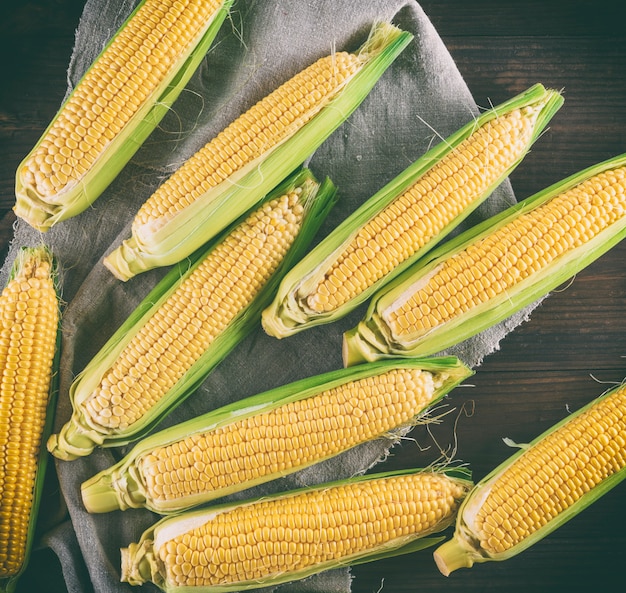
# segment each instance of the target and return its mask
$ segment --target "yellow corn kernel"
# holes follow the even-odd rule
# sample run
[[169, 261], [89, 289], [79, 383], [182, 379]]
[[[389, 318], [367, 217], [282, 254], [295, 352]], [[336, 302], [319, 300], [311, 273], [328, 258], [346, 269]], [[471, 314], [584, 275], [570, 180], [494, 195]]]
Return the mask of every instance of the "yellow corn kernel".
[[[176, 517], [155, 530], [154, 553], [165, 587], [195, 587], [210, 586], [235, 587], [239, 584], [262, 586], [300, 577], [304, 574], [338, 566], [360, 556], [400, 544], [444, 528], [453, 515], [466, 492], [467, 485], [441, 474], [427, 473], [415, 473], [346, 482], [241, 504], [196, 515]], [[135, 550], [131, 548], [122, 550], [122, 579], [134, 583], [133, 557]]]
[[297, 188], [289, 193], [270, 201], [254, 212], [208, 255], [202, 263], [187, 277], [138, 331], [104, 375], [100, 383], [84, 403], [85, 410], [92, 423], [109, 430], [124, 430], [137, 421], [149, 410], [175, 385], [244, 307], [251, 303], [280, 263], [296, 237], [302, 221], [304, 209], [298, 198], [302, 190]]
[[421, 248], [442, 233], [445, 227], [482, 196], [526, 151], [533, 135], [536, 118], [543, 106], [532, 105], [516, 109], [487, 122], [440, 160], [403, 194], [393, 201], [359, 230], [313, 289], [300, 296], [311, 310], [319, 313], [332, 311], [354, 298], [392, 271]]
[[345, 52], [338, 52], [330, 56], [323, 57], [285, 83], [238, 118], [194, 155], [163, 184], [155, 192], [140, 208], [133, 222], [132, 228], [133, 234], [140, 234], [143, 227], [149, 228], [151, 232], [159, 228], [209, 190], [249, 164], [299, 129], [326, 105], [343, 87], [363, 62], [358, 55]]
[[190, 0], [186, 2], [175, 0], [146, 0], [85, 75], [53, 122], [38, 146], [24, 163], [18, 173], [25, 188], [45, 198], [59, 194], [75, 186], [103, 152], [105, 148], [122, 130], [177, 65], [177, 57], [195, 43], [206, 23], [223, 3], [217, 0]]
[[535, 274], [565, 253], [589, 242], [626, 213], [626, 167], [620, 167], [599, 174], [513, 220], [443, 263], [410, 296], [384, 312], [384, 318], [394, 336], [407, 336], [416, 337], [501, 294], [530, 276]]
[[36, 477], [49, 397], [58, 323], [58, 304], [52, 273], [52, 262], [47, 254], [34, 249], [22, 253], [22, 262], [15, 276], [10, 280], [0, 296], [0, 543], [0, 580], [17, 575], [24, 565], [30, 524], [34, 502]]
[[221, 428], [197, 434], [151, 450], [137, 459], [137, 472], [145, 486], [147, 498], [155, 505], [207, 492], [216, 491], [241, 483], [253, 483], [271, 475], [279, 474], [328, 458], [357, 444], [377, 437], [410, 422], [426, 408], [445, 379], [445, 374], [436, 376], [417, 368], [390, 369], [384, 374], [357, 380], [324, 390], [314, 396], [286, 404], [272, 410], [236, 421]]

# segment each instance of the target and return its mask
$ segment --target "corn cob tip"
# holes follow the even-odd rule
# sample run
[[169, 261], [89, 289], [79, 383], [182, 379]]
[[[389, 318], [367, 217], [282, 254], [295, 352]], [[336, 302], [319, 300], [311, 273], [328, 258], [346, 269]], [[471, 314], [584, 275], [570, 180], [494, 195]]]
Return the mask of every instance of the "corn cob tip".
[[358, 325], [344, 333], [342, 340], [342, 358], [344, 367], [348, 367], [367, 362], [372, 362], [384, 358], [381, 352], [377, 352], [372, 349], [370, 344], [362, 340]]
[[151, 551], [153, 542], [147, 539], [139, 543], [130, 543], [128, 547], [120, 549], [121, 563], [121, 574], [120, 581], [128, 583], [132, 585], [140, 585], [150, 581], [158, 583], [159, 579], [159, 573], [153, 553]]
[[434, 551], [433, 556], [435, 562], [442, 575], [448, 576], [454, 571], [461, 568], [471, 568], [474, 563], [473, 554], [461, 545], [461, 543], [455, 538], [454, 538], [443, 543]]
[[103, 264], [117, 279], [125, 282], [137, 274], [149, 269], [145, 264], [143, 258], [137, 255], [137, 244], [134, 237], [130, 237], [122, 242], [119, 246], [103, 259]]
[[50, 435], [47, 444], [47, 448], [50, 454], [59, 459], [69, 461], [89, 455], [94, 449], [97, 443], [94, 439], [92, 434], [83, 428], [73, 418], [62, 427], [59, 433]]
[[85, 481], [81, 486], [81, 495], [85, 509], [90, 513], [103, 513], [118, 510], [124, 510], [128, 507], [119, 496], [119, 491], [115, 486], [115, 477], [110, 474], [100, 473]]

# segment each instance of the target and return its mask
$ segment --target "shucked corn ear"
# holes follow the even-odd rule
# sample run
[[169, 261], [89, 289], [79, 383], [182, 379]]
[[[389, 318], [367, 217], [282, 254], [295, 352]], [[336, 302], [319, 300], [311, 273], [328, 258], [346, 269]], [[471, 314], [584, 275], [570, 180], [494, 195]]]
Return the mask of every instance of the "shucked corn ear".
[[455, 358], [438, 358], [429, 360], [385, 361], [327, 373], [290, 384], [224, 407], [147, 437], [117, 464], [101, 472], [82, 485], [82, 497], [88, 512], [101, 512], [132, 507], [146, 507], [158, 513], [176, 512], [283, 476], [334, 456], [364, 442], [372, 440], [417, 423], [432, 405], [472, 373]]
[[347, 314], [416, 260], [421, 257], [475, 209], [519, 163], [563, 101], [559, 93], [537, 84], [520, 95], [486, 112], [429, 151], [367, 201], [328, 236], [286, 275], [273, 302], [263, 314], [263, 326], [270, 335], [282, 338], [312, 326], [333, 321]]
[[463, 567], [470, 568], [476, 562], [505, 560], [523, 551], [559, 527], [596, 500], [626, 477], [626, 386], [621, 385], [570, 415], [514, 454], [478, 483], [465, 500], [460, 510], [453, 539], [441, 545], [435, 552], [435, 561], [444, 575]]
[[143, 0], [108, 44], [77, 85], [33, 149], [19, 166], [16, 175], [16, 196], [15, 213], [36, 229], [45, 231], [58, 222], [79, 214], [94, 202], [126, 164], [167, 112], [203, 59], [232, 4], [232, 0]]
[[386, 22], [373, 26], [370, 37], [357, 53], [336, 52], [320, 59], [285, 83], [238, 118], [194, 155], [158, 189], [139, 210], [132, 224], [132, 236], [105, 258], [105, 265], [118, 277], [125, 280], [145, 270], [174, 263], [181, 260], [203, 244], [243, 212], [249, 209], [268, 191], [304, 162], [307, 157], [348, 117], [367, 95], [378, 79], [413, 37]]
[[12, 591], [28, 561], [37, 515], [47, 457], [43, 443], [50, 430], [56, 392], [54, 370], [57, 360], [57, 344], [59, 317], [55, 267], [51, 252], [45, 247], [23, 248], [16, 258], [7, 284], [0, 296], [0, 314], [2, 326], [0, 339], [0, 591]]
[[424, 263], [419, 262], [374, 296], [363, 321], [344, 335], [344, 362], [349, 365], [364, 360], [373, 360], [391, 355], [424, 356], [442, 351], [504, 319], [563, 283], [619, 242], [626, 235], [626, 155], [621, 155], [580, 172], [532, 196], [443, 245]]
[[122, 549], [122, 581], [137, 585], [150, 580], [164, 591], [215, 592], [241, 591], [293, 581], [329, 569], [395, 555], [427, 547], [441, 539], [424, 537], [444, 529], [452, 522], [459, 504], [471, 485], [466, 474], [460, 477], [438, 472], [414, 471], [372, 475], [236, 504], [218, 506], [163, 519], [144, 533], [139, 542]]
[[203, 381], [210, 372], [259, 322], [261, 311], [271, 297], [281, 276], [306, 247], [334, 202], [335, 188], [329, 180], [320, 185], [308, 170], [303, 170], [270, 193], [262, 204], [185, 265], [175, 267], [142, 302], [80, 374], [69, 389], [74, 413], [58, 434], [52, 435], [48, 442], [49, 451], [63, 460], [89, 454], [97, 445], [112, 446], [127, 443], [140, 437]]

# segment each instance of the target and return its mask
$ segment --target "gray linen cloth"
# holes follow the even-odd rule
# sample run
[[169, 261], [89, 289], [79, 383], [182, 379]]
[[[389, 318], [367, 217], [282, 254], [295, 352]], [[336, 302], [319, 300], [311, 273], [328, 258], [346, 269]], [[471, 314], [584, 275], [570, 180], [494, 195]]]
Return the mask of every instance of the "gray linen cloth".
[[[321, 237], [430, 147], [478, 114], [479, 110], [441, 39], [418, 4], [411, 0], [238, 0], [210, 52], [171, 111], [124, 170], [89, 210], [41, 235], [19, 220], [0, 281], [4, 284], [9, 266], [20, 246], [44, 242], [51, 246], [61, 265], [64, 289], [63, 348], [56, 430], [70, 417], [68, 390], [71, 381], [164, 273], [157, 269], [122, 284], [103, 268], [101, 258], [127, 236], [131, 218], [140, 205], [181, 163], [251, 105], [319, 57], [337, 49], [355, 49], [363, 42], [374, 20], [389, 20], [414, 34], [414, 41], [388, 70], [352, 117], [314, 153], [308, 164], [319, 178], [328, 175], [339, 188], [339, 202], [319, 232]], [[91, 516], [85, 512], [80, 497], [80, 483], [120, 458], [125, 449], [104, 449], [78, 461], [54, 463], [70, 519], [45, 535], [43, 542], [60, 556], [69, 592], [109, 593], [136, 590], [154, 591], [151, 584], [136, 589], [119, 582], [120, 550], [134, 540], [158, 518], [146, 510], [131, 510]], [[286, 340], [272, 339], [259, 328], [220, 364], [198, 391], [164, 421], [160, 429], [237, 399], [304, 377], [341, 367], [341, 332], [354, 326], [365, 310], [363, 306], [347, 318], [330, 325], [314, 328]], [[76, 33], [76, 42], [68, 73], [68, 93], [136, 4], [136, 0], [88, 0]], [[248, 496], [362, 473], [384, 459], [394, 441], [384, 438], [325, 463], [240, 496]], [[453, 350], [473, 368], [498, 346], [499, 341], [528, 315], [529, 309]], [[280, 589], [291, 591], [348, 592], [352, 586], [349, 569], [339, 569]], [[505, 181], [470, 221], [474, 222], [515, 202], [510, 185]]]

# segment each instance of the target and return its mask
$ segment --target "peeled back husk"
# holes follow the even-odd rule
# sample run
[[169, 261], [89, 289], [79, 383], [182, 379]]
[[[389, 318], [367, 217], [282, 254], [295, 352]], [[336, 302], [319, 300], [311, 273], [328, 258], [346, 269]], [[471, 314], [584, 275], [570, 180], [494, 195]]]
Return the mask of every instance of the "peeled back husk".
[[[626, 236], [626, 155], [620, 155], [579, 172], [522, 201], [444, 244], [424, 260], [416, 263], [374, 296], [362, 321], [344, 334], [343, 362], [347, 365], [394, 356], [428, 356], [450, 348], [507, 318], [527, 305], [545, 296], [609, 250]], [[482, 257], [499, 261], [499, 274], [515, 276], [516, 282], [459, 312], [449, 300], [454, 314], [427, 330], [422, 330], [415, 320], [402, 329], [403, 335], [393, 331], [389, 320], [416, 295], [427, 288], [440, 271], [468, 253], [477, 253], [499, 233], [506, 233], [522, 256], [516, 259], [508, 257], [513, 247], [501, 248], [499, 243]], [[547, 209], [552, 203], [563, 204], [573, 203], [579, 194], [584, 194], [579, 205], [587, 211], [583, 216], [573, 207], [576, 218], [564, 215], [564, 222], [579, 220], [569, 228], [560, 226], [554, 230], [563, 233], [563, 242], [558, 242], [559, 252], [547, 248], [541, 260], [530, 260], [534, 267], [524, 265], [529, 272], [520, 273], [528, 247], [529, 237], [513, 235], [512, 230], [521, 220], [539, 234], [538, 242], [550, 242], [549, 230], [554, 220]], [[475, 281], [491, 283], [489, 276], [477, 269]], [[468, 287], [463, 294], [469, 299], [470, 292]], [[611, 211], [611, 221], [604, 215]], [[613, 184], [605, 191], [603, 186]]]
[[[447, 576], [459, 568], [470, 568], [476, 563], [507, 560], [529, 548], [566, 523], [626, 478], [626, 458], [623, 447], [626, 431], [623, 411], [626, 400], [626, 389], [623, 384], [610, 390], [573, 413], [568, 415], [529, 443], [519, 446], [519, 450], [499, 465], [475, 485], [460, 507], [453, 538], [435, 550], [434, 556], [441, 573]], [[494, 486], [499, 481], [505, 489], [508, 501], [505, 519], [500, 526], [492, 525], [488, 532], [479, 526], [477, 519]], [[497, 542], [502, 549], [491, 548], [490, 535], [496, 529], [519, 529], [527, 521], [536, 529], [524, 537], [517, 536], [504, 546], [505, 535], [497, 533]], [[520, 491], [524, 489], [524, 500], [511, 485], [516, 475], [519, 479]], [[600, 462], [600, 451], [603, 456], [612, 451], [613, 455], [609, 460]], [[512, 474], [504, 486], [503, 479], [507, 471]], [[542, 483], [536, 491], [535, 481]]]
[[[345, 220], [286, 275], [273, 302], [263, 313], [262, 322], [267, 333], [278, 338], [283, 338], [314, 326], [332, 322], [345, 316], [383, 287], [404, 270], [426, 254], [480, 205], [520, 162], [563, 102], [561, 94], [537, 84], [515, 97], [483, 113], [427, 152], [368, 200]], [[321, 299], [323, 283], [334, 289], [337, 277], [341, 283], [336, 289], [338, 295], [346, 286], [346, 279], [357, 284], [359, 291], [337, 304], [318, 309], [311, 305], [311, 298]], [[501, 132], [510, 146], [497, 146], [503, 139], [482, 139], [487, 126], [498, 126], [500, 120], [509, 116], [528, 123]], [[482, 171], [476, 171], [476, 156], [469, 149], [484, 140]], [[381, 228], [370, 238], [372, 220]], [[396, 214], [395, 209], [407, 208], [402, 216]], [[362, 249], [369, 259], [364, 260], [357, 248]], [[382, 263], [374, 263], [374, 258], [388, 266], [379, 272]], [[438, 185], [430, 185], [441, 176]], [[438, 193], [445, 185], [445, 193]], [[445, 178], [445, 167], [450, 178]]]
[[[167, 74], [151, 92], [117, 134], [107, 141], [91, 165], [75, 180], [69, 183], [61, 190], [50, 195], [44, 195], [32, 184], [25, 180], [23, 171], [27, 163], [36, 152], [68, 103], [81, 90], [81, 84], [106, 52], [112, 52], [112, 47], [121, 33], [145, 6], [147, 0], [142, 0], [104, 48], [98, 58], [81, 79], [37, 143], [18, 167], [16, 175], [16, 202], [14, 208], [16, 215], [38, 230], [46, 231], [56, 224], [81, 213], [95, 201], [115, 178], [157, 126], [176, 100], [205, 56], [230, 10], [233, 0], [224, 0], [202, 27], [197, 37], [184, 52], [180, 52], [175, 63], [167, 70]], [[107, 107], [103, 97], [97, 105]], [[78, 164], [80, 157], [73, 157]], [[74, 166], [69, 160], [65, 165]], [[87, 136], [89, 132], [80, 132]]]
[[[48, 448], [53, 455], [66, 460], [87, 455], [97, 446], [118, 446], [138, 439], [151, 429], [176, 406], [192, 393], [227, 354], [257, 326], [262, 309], [273, 295], [280, 277], [301, 256], [335, 201], [336, 191], [331, 181], [317, 182], [309, 170], [304, 169], [291, 177], [269, 194], [251, 214], [260, 211], [269, 201], [299, 190], [298, 207], [303, 209], [299, 231], [271, 275], [257, 286], [255, 278], [249, 278], [244, 270], [237, 270], [237, 279], [254, 287], [251, 301], [235, 308], [233, 316], [183, 374], [140, 418], [125, 426], [111, 428], [93, 419], [87, 407], [102, 381], [128, 345], [160, 308], [213, 252], [247, 221], [246, 215], [204, 249], [171, 270], [143, 300], [73, 382], [69, 394], [73, 410], [72, 416], [59, 432], [49, 439]], [[216, 295], [216, 303], [229, 306], [228, 294], [222, 296]], [[204, 293], [196, 290], [196, 306], [200, 311]], [[130, 382], [141, 381], [141, 374], [123, 377]], [[149, 368], [162, 370], [162, 360]], [[205, 316], [203, 324], [212, 323], [213, 316]], [[211, 294], [217, 290], [208, 284], [205, 289]], [[153, 351], [164, 357], [157, 347], [158, 342]], [[189, 323], [195, 323], [200, 319], [190, 319]], [[268, 249], [275, 251], [271, 244]]]
[[[133, 448], [122, 460], [83, 483], [81, 490], [85, 506], [89, 512], [106, 512], [111, 510], [144, 507], [162, 514], [177, 512], [282, 477], [339, 454], [366, 441], [401, 433], [420, 421], [430, 408], [473, 373], [455, 357], [439, 357], [430, 359], [388, 360], [330, 372], [291, 383], [228, 405], [146, 437]], [[370, 424], [379, 425], [377, 420], [363, 416], [363, 420], [350, 429], [355, 438], [347, 435], [343, 428], [350, 419], [344, 416], [351, 414], [333, 394], [339, 388], [360, 382], [364, 379], [382, 377], [383, 382], [389, 381], [389, 371], [409, 370], [411, 378], [428, 377], [428, 397], [422, 393], [422, 386], [406, 387], [421, 395], [400, 404], [388, 412], [402, 419], [399, 423], [385, 423], [380, 431], [365, 432]], [[177, 451], [193, 451], [199, 473], [185, 488], [185, 494], [167, 494], [155, 485], [152, 466], [160, 465], [161, 458]], [[287, 454], [283, 469], [271, 470], [274, 459], [266, 452], [269, 445], [264, 434], [255, 434], [261, 429], [255, 424], [251, 429], [247, 420], [260, 417], [266, 419], [261, 427], [273, 426], [275, 443], [292, 442], [299, 452], [298, 458], [292, 462]], [[221, 451], [226, 450], [229, 437], [223, 432], [230, 427], [238, 427], [245, 422], [248, 428], [238, 428], [233, 439], [240, 439], [242, 430], [249, 430], [245, 445], [247, 453], [242, 453], [240, 448], [232, 457], [237, 468], [228, 473], [227, 484], [215, 486], [216, 475], [224, 460]], [[328, 420], [328, 433], [335, 429], [336, 449], [320, 436], [319, 419]], [[311, 407], [295, 407], [294, 402], [314, 401], [324, 413], [314, 417]], [[271, 418], [274, 410], [282, 418], [289, 418], [289, 426], [281, 426]], [[370, 405], [364, 401], [355, 411], [370, 410]], [[307, 434], [303, 433], [308, 420], [314, 427]], [[208, 443], [212, 435], [218, 440], [214, 449]], [[313, 430], [314, 434], [307, 440], [306, 436]], [[181, 463], [187, 464], [186, 455]], [[379, 411], [377, 406], [370, 414]]]

